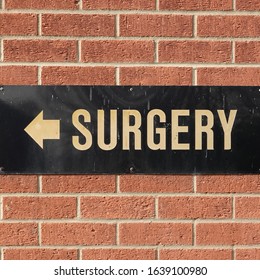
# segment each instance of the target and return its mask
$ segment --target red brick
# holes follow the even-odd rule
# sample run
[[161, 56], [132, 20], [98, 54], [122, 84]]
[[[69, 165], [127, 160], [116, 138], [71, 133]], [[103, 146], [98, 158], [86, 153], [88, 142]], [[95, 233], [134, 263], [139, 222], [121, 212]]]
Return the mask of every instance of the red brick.
[[232, 67], [228, 68], [200, 68], [197, 73], [198, 77], [198, 85], [227, 86], [259, 86], [260, 82], [260, 68], [239, 68]]
[[235, 216], [236, 218], [255, 219], [259, 219], [260, 217], [260, 197], [239, 197], [235, 198]]
[[120, 36], [145, 36], [143, 37], [152, 36], [150, 37], [159, 36], [157, 37], [164, 36], [187, 37], [192, 37], [192, 16], [180, 15], [149, 15], [120, 15]]
[[252, 41], [250, 42], [236, 42], [235, 49], [236, 53], [235, 54], [235, 62], [240, 63], [259, 63], [260, 61], [260, 42], [256, 42]]
[[96, 176], [92, 175], [84, 175], [82, 176], [76, 175], [56, 176], [47, 176], [42, 176], [42, 191], [45, 193], [102, 193], [115, 192], [115, 176], [105, 175]]
[[83, 8], [89, 10], [151, 10], [155, 9], [155, 1], [153, 0], [129, 0], [125, 1], [119, 0], [83, 0]]
[[120, 84], [123, 85], [192, 85], [192, 69], [187, 67], [188, 68], [176, 67], [120, 67]]
[[81, 200], [81, 214], [83, 218], [102, 219], [138, 219], [153, 218], [155, 210], [154, 199], [151, 197], [83, 197]]
[[37, 224], [35, 223], [0, 223], [0, 246], [19, 246], [34, 245], [38, 245], [38, 231]]
[[19, 249], [4, 249], [3, 257], [4, 255], [4, 260], [77, 260], [78, 258], [78, 253], [76, 249], [42, 249], [44, 248], [30, 249], [23, 248]]
[[196, 219], [219, 218], [232, 218], [232, 205], [231, 198], [221, 197], [160, 197], [159, 200], [159, 217], [163, 219]]
[[214, 63], [221, 62], [231, 62], [231, 42], [224, 42], [202, 41], [160, 41], [159, 44], [159, 62], [191, 62], [189, 63], [198, 62], [206, 62], [210, 63], [210, 62]]
[[82, 254], [82, 259], [85, 260], [155, 260], [156, 258], [156, 251], [153, 249], [83, 249]]
[[189, 192], [193, 192], [193, 187], [192, 176], [174, 175], [165, 176], [147, 175], [125, 175], [120, 177], [120, 190], [121, 192], [154, 193], [172, 193]]
[[77, 45], [76, 41], [56, 40], [5, 40], [4, 43], [4, 61], [23, 62], [75, 62], [77, 59]]
[[38, 81], [37, 72], [37, 67], [33, 66], [0, 66], [0, 83], [6, 85], [37, 85]]
[[0, 178], [0, 193], [36, 193], [37, 191], [37, 176], [27, 175], [20, 176], [18, 175], [1, 175]]
[[37, 35], [37, 16], [34, 14], [18, 14], [20, 13], [13, 14], [10, 13], [6, 14], [0, 14], [0, 35], [14, 35], [12, 36], [19, 35]]
[[109, 40], [98, 40], [100, 41], [94, 40], [96, 41], [82, 41], [82, 61], [87, 62], [154, 62], [154, 41], [147, 41], [117, 40], [113, 41]]
[[231, 260], [232, 258], [232, 250], [230, 249], [163, 249], [161, 250], [160, 251], [160, 260]]
[[3, 200], [3, 215], [4, 219], [53, 219], [72, 218], [76, 217], [77, 213], [76, 206], [76, 198], [68, 197], [4, 197]]
[[236, 8], [237, 10], [254, 11], [260, 11], [260, 4], [259, 0], [250, 0], [246, 1], [242, 0], [236, 0]]
[[192, 225], [189, 223], [127, 223], [123, 224], [120, 224], [119, 230], [120, 244], [125, 245], [170, 245], [174, 244], [185, 245], [191, 245], [192, 241]]
[[251, 249], [236, 249], [235, 251], [235, 255], [237, 260], [259, 260], [260, 258], [260, 249], [258, 248], [253, 248]]
[[232, 0], [170, 0], [172, 1], [166, 0], [160, 0], [160, 10], [184, 10], [199, 11], [218, 10], [223, 11], [228, 10], [232, 10]]
[[198, 16], [198, 36], [207, 37], [260, 37], [260, 16], [254, 16]]
[[214, 193], [260, 193], [260, 183], [258, 175], [235, 175], [237, 176], [231, 175], [214, 175], [212, 176], [207, 175], [203, 176], [197, 176], [197, 192]]
[[49, 85], [107, 85], [115, 85], [115, 68], [113, 67], [66, 67], [42, 67], [42, 84]]
[[73, 9], [78, 9], [77, 1], [73, 0], [54, 0], [56, 1], [50, 0], [39, 1], [31, 0], [22, 0], [24, 1], [18, 0], [5, 0], [5, 8], [8, 9], [43, 9], [47, 10], [52, 9], [58, 10]]
[[115, 19], [113, 15], [94, 15], [72, 14], [42, 14], [42, 31], [43, 35], [72, 36], [115, 36]]
[[197, 245], [258, 245], [260, 241], [260, 223], [207, 223], [205, 224], [201, 223], [196, 226], [196, 239]]
[[42, 244], [45, 245], [114, 245], [115, 241], [116, 229], [114, 224], [88, 223], [50, 223], [42, 225]]

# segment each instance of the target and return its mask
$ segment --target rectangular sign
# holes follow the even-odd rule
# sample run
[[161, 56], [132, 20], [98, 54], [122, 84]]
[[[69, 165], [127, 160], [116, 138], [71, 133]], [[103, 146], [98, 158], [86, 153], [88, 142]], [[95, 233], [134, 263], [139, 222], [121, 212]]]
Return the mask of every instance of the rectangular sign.
[[260, 87], [159, 87], [51, 86], [1, 86], [0, 91], [0, 126], [1, 130], [0, 141], [0, 173], [5, 174], [86, 174], [185, 174], [210, 173], [215, 174], [260, 173]]

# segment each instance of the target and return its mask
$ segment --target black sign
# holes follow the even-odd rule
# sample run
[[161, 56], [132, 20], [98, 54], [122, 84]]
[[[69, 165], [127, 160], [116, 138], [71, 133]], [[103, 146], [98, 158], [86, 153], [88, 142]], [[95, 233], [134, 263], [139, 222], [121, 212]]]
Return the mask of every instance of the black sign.
[[0, 169], [2, 174], [26, 173], [51, 174], [120, 174], [124, 173], [167, 174], [214, 173], [260, 173], [260, 87], [134, 87], [72, 86], [1, 86], [0, 91], [0, 116], [1, 120], [0, 151]]

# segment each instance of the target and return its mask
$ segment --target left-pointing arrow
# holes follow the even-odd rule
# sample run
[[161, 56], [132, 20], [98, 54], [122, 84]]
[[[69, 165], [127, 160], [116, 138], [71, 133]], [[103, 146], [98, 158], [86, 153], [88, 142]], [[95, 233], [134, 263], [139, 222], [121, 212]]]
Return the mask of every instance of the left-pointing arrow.
[[42, 110], [24, 130], [43, 150], [43, 140], [50, 139], [48, 140], [55, 139], [60, 139], [60, 120], [44, 120], [43, 117], [43, 112]]

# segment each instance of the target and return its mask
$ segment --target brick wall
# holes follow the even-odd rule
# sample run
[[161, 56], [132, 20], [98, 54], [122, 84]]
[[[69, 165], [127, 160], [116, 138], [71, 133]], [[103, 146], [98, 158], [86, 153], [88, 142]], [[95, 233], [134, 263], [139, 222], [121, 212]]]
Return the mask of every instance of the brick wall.
[[[0, 14], [0, 84], [58, 85], [65, 84], [113, 85], [260, 85], [260, 0], [57, 0], [2, 0]], [[128, 176], [0, 176], [0, 259], [190, 259], [260, 259], [260, 179], [258, 175], [224, 176]]]

